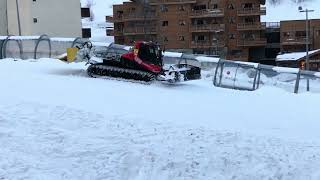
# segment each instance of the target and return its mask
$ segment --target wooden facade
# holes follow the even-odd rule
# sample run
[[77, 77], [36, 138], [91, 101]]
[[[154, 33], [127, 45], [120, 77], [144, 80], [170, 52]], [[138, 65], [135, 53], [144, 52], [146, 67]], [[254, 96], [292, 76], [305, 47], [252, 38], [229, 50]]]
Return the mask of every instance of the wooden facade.
[[242, 60], [246, 61], [250, 60], [250, 56], [255, 50], [266, 46], [266, 40], [264, 36], [266, 27], [265, 23], [261, 23], [261, 15], [266, 15], [266, 8], [260, 5], [264, 1], [256, 0], [161, 0], [150, 0], [148, 4], [139, 4], [138, 1], [126, 2], [122, 4], [113, 6], [113, 15], [115, 42], [119, 44], [131, 45], [134, 41], [141, 40], [158, 42], [166, 49], [174, 49], [182, 51], [201, 54], [220, 55], [228, 59]]
[[281, 51], [284, 52], [298, 52], [305, 51], [307, 42], [309, 45], [310, 50], [316, 49], [320, 49], [320, 19], [313, 19], [309, 21], [309, 36], [309, 40], [307, 40], [306, 35], [306, 21], [304, 20], [281, 21]]

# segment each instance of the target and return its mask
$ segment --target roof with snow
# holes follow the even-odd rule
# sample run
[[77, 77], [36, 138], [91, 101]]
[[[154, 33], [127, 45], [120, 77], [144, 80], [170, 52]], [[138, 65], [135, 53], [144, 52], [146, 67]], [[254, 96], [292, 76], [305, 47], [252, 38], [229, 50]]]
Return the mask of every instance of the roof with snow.
[[[277, 56], [276, 61], [298, 61], [303, 60], [306, 56], [306, 52], [296, 52], [294, 53], [288, 53], [282, 54]], [[318, 50], [309, 51], [309, 56], [312, 56], [320, 53], [320, 49], [316, 49]]]

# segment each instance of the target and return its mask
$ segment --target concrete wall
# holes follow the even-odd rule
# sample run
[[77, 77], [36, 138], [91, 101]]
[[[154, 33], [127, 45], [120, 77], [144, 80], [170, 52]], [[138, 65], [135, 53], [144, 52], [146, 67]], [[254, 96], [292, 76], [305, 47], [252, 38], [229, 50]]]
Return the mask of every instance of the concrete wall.
[[[19, 6], [21, 23], [21, 27], [22, 35], [39, 35], [46, 34], [50, 36], [59, 37], [82, 37], [81, 24], [81, 9], [79, 0], [41, 0], [35, 1], [27, 0], [19, 0]], [[17, 35], [19, 34], [18, 27], [17, 19], [16, 2], [15, 0], [8, 0], [8, 24], [9, 34]], [[36, 18], [38, 22], [34, 22], [34, 18]]]
[[7, 19], [6, 10], [7, 6], [6, 4], [7, 0], [0, 0], [0, 35], [7, 35], [8, 31], [6, 30], [8, 30], [7, 27]]

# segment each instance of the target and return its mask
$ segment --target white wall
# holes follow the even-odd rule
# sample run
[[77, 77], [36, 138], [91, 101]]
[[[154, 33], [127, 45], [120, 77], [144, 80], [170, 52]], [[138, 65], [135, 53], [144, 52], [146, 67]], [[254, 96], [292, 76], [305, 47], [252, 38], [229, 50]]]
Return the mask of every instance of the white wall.
[[[46, 34], [53, 37], [82, 37], [81, 24], [81, 9], [79, 0], [39, 0], [35, 1], [29, 0], [19, 0], [19, 4], [21, 24], [22, 35], [39, 35]], [[15, 0], [8, 0], [8, 18], [9, 34], [15, 35], [19, 34], [18, 28], [16, 6]], [[37, 17], [37, 24], [32, 20]]]
[[8, 0], [0, 0], [0, 35], [7, 35], [7, 22], [6, 7], [7, 7], [6, 2]]
[[[31, 4], [32, 12], [31, 14], [32, 18], [32, 35], [37, 35], [46, 34], [50, 36], [63, 37], [82, 37], [81, 16], [81, 9], [79, 0], [37, 0], [35, 3], [30, 0]], [[33, 18], [38, 18], [38, 23], [33, 23]]]

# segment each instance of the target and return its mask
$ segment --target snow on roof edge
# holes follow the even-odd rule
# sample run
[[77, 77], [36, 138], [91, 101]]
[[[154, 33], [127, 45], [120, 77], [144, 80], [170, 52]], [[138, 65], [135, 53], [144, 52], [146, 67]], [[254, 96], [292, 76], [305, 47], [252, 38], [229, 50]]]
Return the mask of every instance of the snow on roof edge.
[[[306, 52], [295, 52], [291, 53], [287, 53], [279, 55], [276, 57], [276, 61], [298, 61], [300, 59], [304, 58], [306, 56]], [[320, 49], [316, 49], [318, 50], [309, 51], [309, 55], [312, 55], [316, 53], [320, 52]]]

